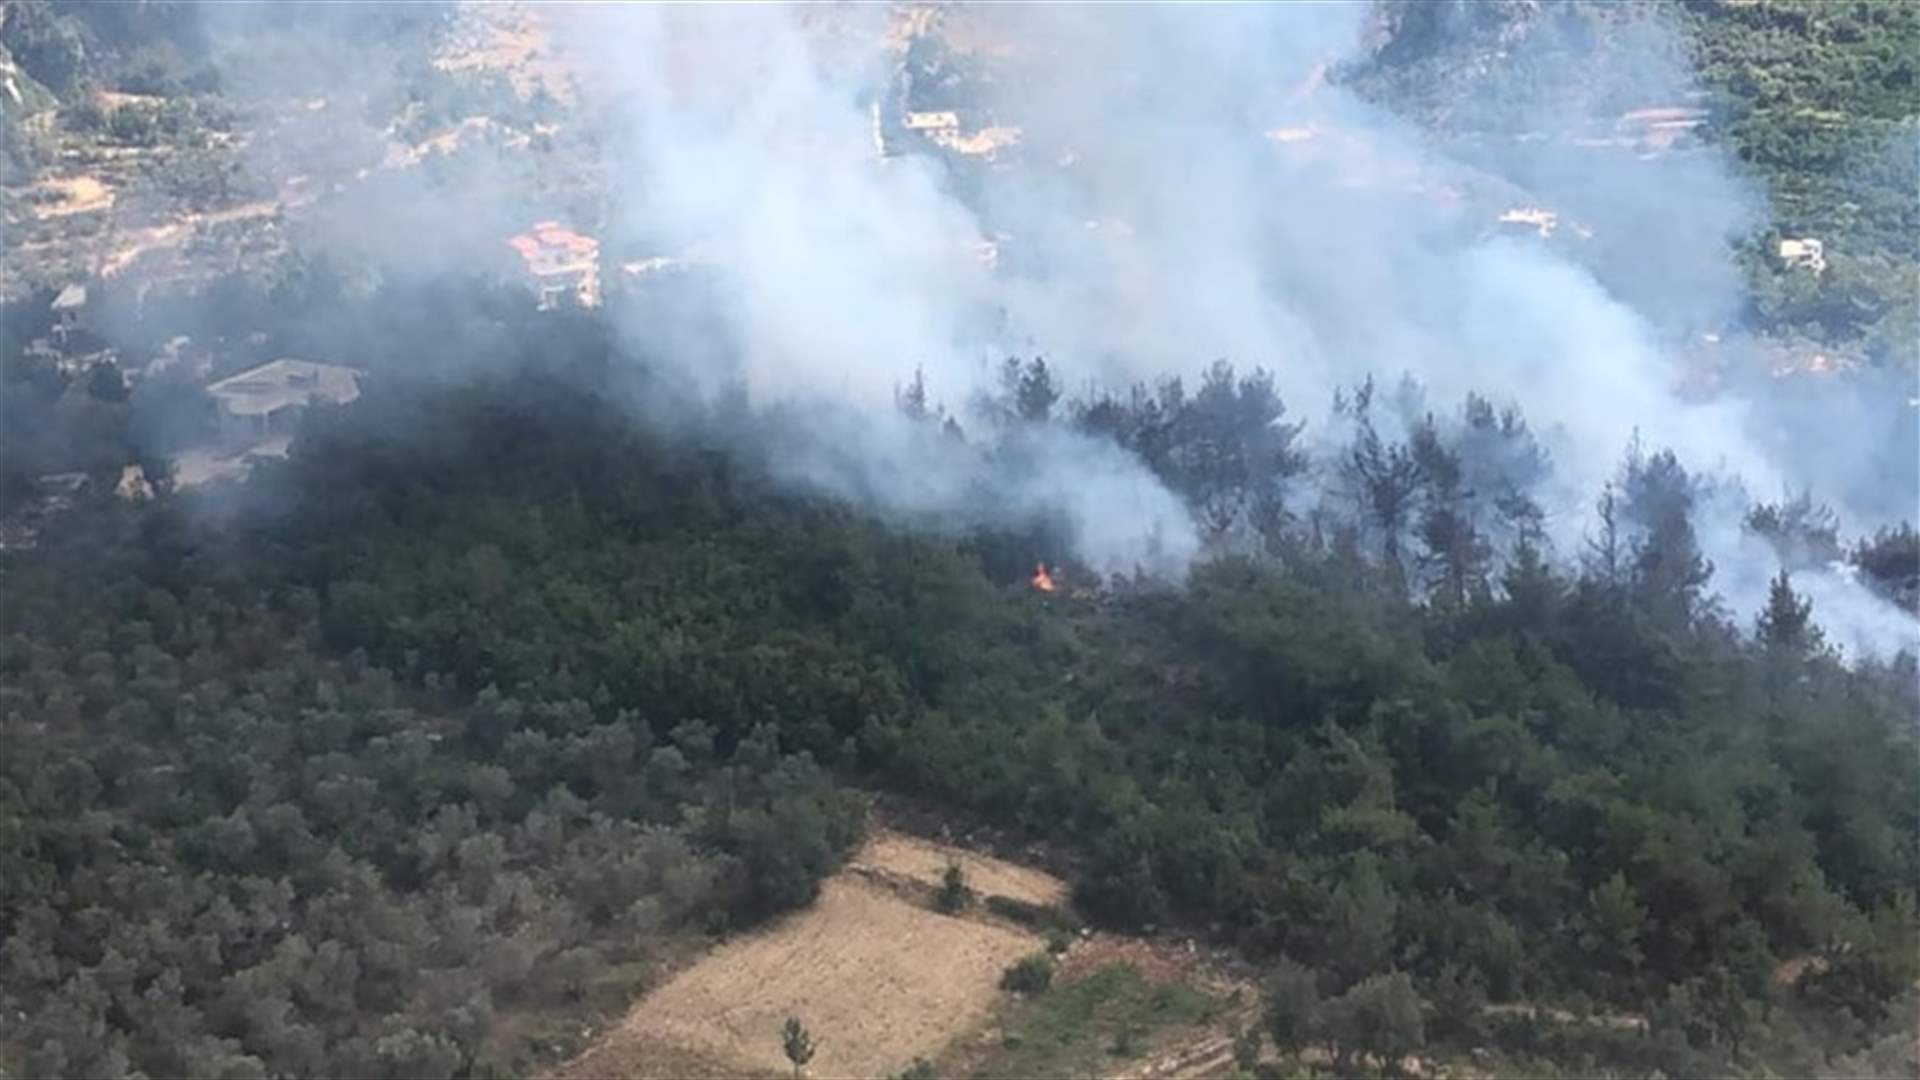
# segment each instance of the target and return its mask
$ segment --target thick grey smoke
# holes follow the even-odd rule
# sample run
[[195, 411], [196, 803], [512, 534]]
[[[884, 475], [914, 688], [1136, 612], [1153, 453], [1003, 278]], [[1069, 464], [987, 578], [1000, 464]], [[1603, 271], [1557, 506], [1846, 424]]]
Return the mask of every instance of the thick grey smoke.
[[696, 11], [652, 7], [591, 14], [593, 37], [619, 50], [619, 76], [608, 89], [632, 104], [631, 175], [647, 238], [717, 268], [728, 347], [723, 358], [698, 338], [714, 332], [707, 317], [680, 328], [650, 319], [634, 331], [667, 356], [698, 356], [723, 367], [699, 373], [711, 387], [738, 379], [756, 400], [807, 403], [820, 438], [777, 460], [792, 477], [921, 520], [1011, 520], [1046, 509], [1066, 516], [1082, 557], [1103, 571], [1182, 570], [1200, 548], [1197, 533], [1177, 498], [1119, 448], [1063, 430], [1030, 431], [994, 456], [907, 420], [893, 407], [893, 392], [906, 371], [921, 370], [934, 397], [960, 405], [986, 390], [1005, 339], [994, 312], [1004, 288], [980, 258], [981, 218], [948, 191], [932, 158], [878, 154], [872, 113], [888, 71], [884, 54], [827, 57], [831, 45], [802, 29], [788, 11], [739, 8]]
[[[1697, 475], [1732, 478], [1766, 498], [1806, 482], [1849, 496], [1848, 462], [1819, 473], [1783, 464], [1737, 394], [1683, 395], [1678, 350], [1726, 327], [1740, 288], [1725, 247], [1761, 210], [1753, 189], [1714, 154], [1640, 155], [1592, 145], [1616, 112], [1686, 100], [1685, 71], [1651, 24], [1643, 63], [1610, 86], [1546, 86], [1465, 162], [1440, 155], [1409, 127], [1327, 84], [1323, 73], [1356, 50], [1365, 10], [1356, 5], [967, 9], [999, 72], [985, 101], [969, 102], [969, 126], [1019, 127], [1020, 141], [963, 179], [943, 174], [932, 155], [877, 155], [874, 110], [898, 107], [876, 8], [856, 11], [834, 36], [780, 8], [591, 10], [569, 14], [576, 43], [590, 43], [589, 85], [618, 99], [629, 122], [627, 224], [671, 255], [699, 257], [720, 269], [732, 378], [765, 399], [819, 399], [856, 408], [819, 411], [827, 452], [796, 454], [787, 468], [805, 480], [922, 518], [1065, 506], [1090, 560], [1116, 570], [1149, 548], [1173, 568], [1200, 547], [1176, 500], [1126, 455], [1074, 438], [1026, 458], [1009, 490], [1004, 470], [986, 499], [979, 455], [899, 421], [889, 399], [903, 372], [920, 367], [937, 399], [961, 403], [983, 387], [997, 355], [1043, 353], [1078, 386], [1189, 372], [1219, 356], [1272, 368], [1294, 409], [1310, 414], [1342, 384], [1410, 371], [1443, 403], [1475, 390], [1518, 402], [1553, 454], [1547, 533], [1569, 554], [1590, 524], [1590, 503], [1633, 436], [1674, 449]], [[1912, 643], [1913, 625], [1842, 573], [1813, 567], [1799, 576], [1837, 640], [1882, 651]], [[1713, 499], [1699, 529], [1729, 608], [1749, 614], [1763, 601], [1772, 557], [1738, 526], [1739, 500]], [[1526, 205], [1556, 213], [1554, 244], [1489, 235], [1497, 215]], [[975, 255], [982, 242], [997, 242], [1000, 266], [991, 272]], [[656, 340], [674, 329], [653, 319], [635, 331]]]
[[[1832, 407], [1801, 411], [1760, 380], [1698, 375], [1755, 367], [1734, 322], [1743, 291], [1726, 244], [1765, 217], [1758, 191], [1718, 153], [1623, 147], [1623, 113], [1693, 101], [1681, 49], [1653, 20], [1637, 22], [1612, 61], [1539, 77], [1525, 97], [1487, 95], [1458, 106], [1474, 137], [1440, 141], [1362, 101], [1327, 73], [1364, 54], [1370, 8], [1344, 4], [1233, 6], [985, 6], [950, 9], [946, 44], [988, 74], [963, 101], [921, 87], [919, 109], [961, 109], [964, 129], [1019, 130], [990, 158], [943, 154], [904, 127], [899, 12], [878, 6], [590, 6], [541, 8], [579, 86], [565, 123], [600, 155], [602, 195], [571, 212], [528, 202], [525, 171], [556, 166], [469, 124], [461, 150], [413, 171], [370, 161], [434, 129], [341, 91], [313, 114], [307, 139], [367, 157], [372, 181], [311, 224], [319, 239], [418, 270], [508, 261], [503, 236], [547, 216], [599, 230], [609, 289], [652, 287], [615, 264], [654, 255], [698, 267], [699, 285], [612, 307], [635, 351], [676, 365], [679, 382], [710, 395], [739, 390], [783, 416], [774, 461], [792, 479], [934, 526], [1063, 516], [1080, 557], [1102, 570], [1180, 573], [1203, 545], [1182, 501], [1120, 448], [1055, 426], [1010, 425], [969, 411], [1008, 355], [1045, 355], [1068, 390], [1191, 374], [1218, 358], [1267, 367], [1324, 463], [1349, 432], [1321, 421], [1338, 388], [1413, 374], [1437, 413], [1450, 413], [1469, 391], [1519, 405], [1552, 460], [1540, 490], [1547, 537], [1570, 559], [1592, 525], [1592, 502], [1636, 434], [1713, 482], [1698, 528], [1728, 610], [1745, 622], [1763, 603], [1776, 556], [1739, 525], [1747, 501], [1811, 487], [1853, 531], [1914, 512], [1914, 410], [1822, 388]], [[1914, 623], [1837, 569], [1797, 569], [1831, 637], [1850, 648], [1886, 652], [1915, 642]], [[895, 408], [896, 388], [915, 370], [968, 431], [964, 440]], [[316, 95], [312, 79], [281, 86], [256, 64], [266, 94]], [[1843, 439], [1829, 456], [1804, 452], [1811, 433]], [[1323, 467], [1308, 497], [1339, 498]], [[259, 148], [297, 145], [302, 133], [288, 130]], [[362, 86], [338, 71], [323, 84]]]

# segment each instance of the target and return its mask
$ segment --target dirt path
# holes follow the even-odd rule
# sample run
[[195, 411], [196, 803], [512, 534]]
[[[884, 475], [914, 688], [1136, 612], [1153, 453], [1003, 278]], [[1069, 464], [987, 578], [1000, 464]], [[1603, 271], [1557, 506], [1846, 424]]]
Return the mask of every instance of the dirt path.
[[103, 277], [114, 277], [146, 255], [179, 247], [192, 235], [195, 228], [204, 225], [215, 225], [269, 217], [285, 209], [286, 205], [277, 200], [264, 199], [203, 213], [185, 213], [163, 224], [129, 231], [123, 234], [115, 249], [101, 264], [100, 272]]
[[1164, 1080], [1168, 1078], [1200, 1078], [1226, 1073], [1233, 1065], [1234, 1038], [1231, 1033], [1208, 1035], [1180, 1043], [1155, 1054], [1144, 1061], [1129, 1067], [1116, 1075], [1116, 1080]]

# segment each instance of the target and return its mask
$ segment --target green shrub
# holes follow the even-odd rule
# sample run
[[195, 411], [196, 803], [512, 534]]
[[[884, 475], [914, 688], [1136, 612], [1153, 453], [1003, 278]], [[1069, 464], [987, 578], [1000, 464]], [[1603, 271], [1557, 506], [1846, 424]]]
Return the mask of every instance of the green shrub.
[[158, 132], [157, 115], [155, 110], [144, 107], [123, 106], [113, 110], [108, 116], [107, 129], [115, 140], [133, 146], [153, 146]]
[[1018, 993], [1035, 994], [1045, 991], [1050, 986], [1054, 971], [1053, 959], [1043, 951], [1026, 956], [1005, 970], [1000, 981], [1000, 988]]
[[950, 862], [944, 872], [941, 887], [936, 893], [934, 902], [936, 909], [943, 913], [954, 914], [969, 906], [974, 898], [973, 892], [966, 884], [964, 871], [957, 862]]

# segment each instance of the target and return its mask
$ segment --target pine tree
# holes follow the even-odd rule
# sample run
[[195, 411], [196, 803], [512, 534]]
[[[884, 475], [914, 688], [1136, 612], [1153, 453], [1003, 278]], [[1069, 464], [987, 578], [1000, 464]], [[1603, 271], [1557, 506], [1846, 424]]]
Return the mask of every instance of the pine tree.
[[817, 1049], [817, 1044], [807, 1029], [797, 1017], [789, 1016], [785, 1022], [782, 1033], [784, 1053], [793, 1066], [795, 1078], [801, 1077], [803, 1069], [813, 1058]]
[[1770, 647], [1796, 652], [1804, 651], [1818, 644], [1820, 630], [1810, 621], [1812, 602], [1793, 591], [1788, 571], [1784, 568], [1772, 579], [1768, 603], [1757, 619], [1756, 634], [1759, 640]]
[[964, 871], [956, 860], [948, 864], [943, 875], [942, 884], [935, 896], [935, 904], [937, 909], [944, 913], [951, 914], [958, 912], [970, 904], [973, 898], [972, 890], [967, 885]]
[[1364, 517], [1381, 535], [1384, 560], [1396, 571], [1400, 568], [1400, 542], [1421, 478], [1420, 462], [1406, 445], [1383, 441], [1371, 422], [1363, 414], [1358, 433], [1343, 462], [1343, 468], [1358, 498]]
[[1050, 419], [1053, 407], [1061, 395], [1044, 360], [1037, 357], [1027, 363], [1015, 381], [1013, 396], [1017, 413], [1023, 420], [1035, 423], [1045, 423]]
[[1284, 958], [1267, 977], [1264, 989], [1266, 1031], [1280, 1052], [1297, 1052], [1320, 1035], [1321, 1004], [1317, 978], [1312, 971]]
[[1621, 575], [1622, 549], [1617, 491], [1613, 483], [1608, 481], [1596, 503], [1598, 530], [1587, 539], [1586, 571], [1589, 577], [1609, 586], [1617, 584]]
[[895, 403], [900, 412], [910, 420], [917, 421], [927, 420], [932, 415], [923, 370], [916, 367], [912, 381], [904, 387], [895, 386]]
[[1623, 976], [1630, 976], [1637, 972], [1643, 959], [1641, 943], [1647, 932], [1647, 911], [1623, 873], [1617, 872], [1589, 892], [1587, 909], [1576, 921], [1580, 945], [1595, 965]]
[[1647, 610], [1680, 621], [1694, 613], [1702, 589], [1711, 576], [1712, 564], [1702, 556], [1691, 519], [1698, 498], [1698, 486], [1670, 450], [1663, 450], [1649, 457], [1641, 453], [1637, 439], [1628, 452], [1622, 475], [1625, 518], [1638, 532], [1632, 548], [1632, 580], [1638, 597]]

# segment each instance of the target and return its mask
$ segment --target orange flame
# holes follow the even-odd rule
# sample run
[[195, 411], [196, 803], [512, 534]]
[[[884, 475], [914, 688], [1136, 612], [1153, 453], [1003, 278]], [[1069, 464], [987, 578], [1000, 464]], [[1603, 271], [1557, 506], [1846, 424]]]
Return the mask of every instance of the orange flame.
[[1056, 591], [1056, 586], [1044, 563], [1038, 563], [1031, 580], [1034, 588], [1044, 592], [1052, 592]]

